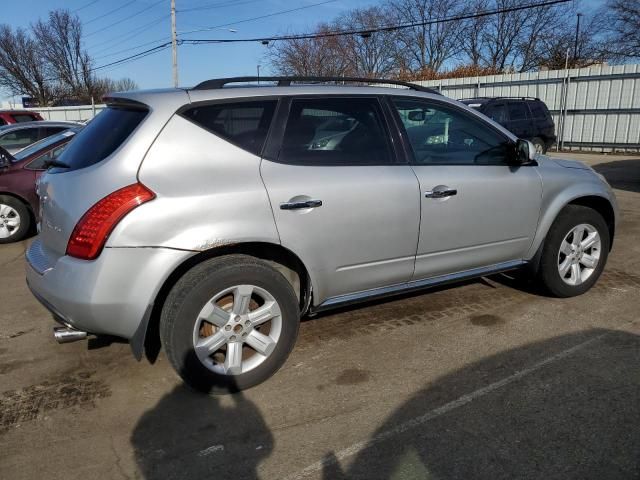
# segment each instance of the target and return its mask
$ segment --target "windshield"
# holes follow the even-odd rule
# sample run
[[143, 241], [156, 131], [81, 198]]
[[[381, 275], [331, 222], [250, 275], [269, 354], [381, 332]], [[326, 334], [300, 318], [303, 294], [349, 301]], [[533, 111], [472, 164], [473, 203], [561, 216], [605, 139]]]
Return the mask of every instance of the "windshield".
[[31, 145], [21, 150], [13, 155], [15, 162], [21, 161], [38, 152], [66, 138], [71, 137], [76, 134], [79, 129], [73, 128], [75, 129], [69, 129], [55, 135], [50, 136]]

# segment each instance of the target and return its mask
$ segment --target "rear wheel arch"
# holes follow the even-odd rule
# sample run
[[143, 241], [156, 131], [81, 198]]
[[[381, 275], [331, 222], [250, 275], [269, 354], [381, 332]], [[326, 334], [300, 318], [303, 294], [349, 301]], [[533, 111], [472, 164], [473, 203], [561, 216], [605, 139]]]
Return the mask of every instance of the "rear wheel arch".
[[235, 254], [242, 254], [260, 259], [268, 263], [282, 274], [289, 281], [298, 297], [301, 315], [306, 312], [311, 302], [312, 286], [310, 277], [307, 268], [297, 255], [281, 245], [264, 242], [248, 242], [217, 247], [206, 250], [190, 257], [175, 268], [173, 272], [167, 277], [156, 295], [147, 319], [143, 321], [143, 327], [144, 336], [131, 339], [133, 352], [137, 357], [141, 358], [143, 352], [150, 361], [154, 362], [160, 350], [159, 323], [161, 314], [167, 297], [172, 288], [185, 274], [196, 266], [207, 260], [218, 257]]

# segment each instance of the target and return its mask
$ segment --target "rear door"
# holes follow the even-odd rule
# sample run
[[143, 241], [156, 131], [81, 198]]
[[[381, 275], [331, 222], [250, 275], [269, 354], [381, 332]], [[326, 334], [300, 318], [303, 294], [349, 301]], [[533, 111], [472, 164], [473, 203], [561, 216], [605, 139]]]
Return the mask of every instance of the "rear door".
[[327, 298], [408, 281], [412, 276], [418, 236], [419, 218], [418, 182], [411, 168], [398, 160], [381, 103], [377, 97], [355, 96], [313, 97], [283, 99], [261, 166], [261, 173], [268, 192], [282, 244], [300, 256], [309, 269], [314, 280], [314, 300], [318, 304]]
[[521, 260], [531, 245], [536, 229], [541, 202], [542, 188], [541, 180], [534, 166], [512, 166], [508, 164], [509, 138], [471, 113], [444, 102], [408, 97], [395, 97], [392, 103], [407, 140], [406, 144], [412, 155], [412, 166], [420, 182], [421, 222], [414, 280]]
[[535, 136], [533, 130], [533, 122], [530, 116], [528, 106], [522, 101], [512, 101], [507, 103], [507, 107], [509, 120], [507, 129], [511, 131], [515, 135], [520, 138], [527, 138], [529, 139]]

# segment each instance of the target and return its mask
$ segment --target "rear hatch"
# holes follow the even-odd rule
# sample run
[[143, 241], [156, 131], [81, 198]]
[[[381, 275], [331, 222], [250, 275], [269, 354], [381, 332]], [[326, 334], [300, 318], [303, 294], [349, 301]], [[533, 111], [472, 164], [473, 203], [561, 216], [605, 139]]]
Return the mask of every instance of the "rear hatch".
[[41, 220], [40, 227], [40, 247], [52, 265], [58, 257], [65, 254], [69, 238], [77, 222], [95, 203], [116, 190], [136, 182], [138, 167], [158, 131], [152, 126], [146, 126], [151, 109], [139, 102], [122, 99], [110, 104], [75, 137], [57, 160], [63, 165], [48, 170], [41, 178], [37, 188], [40, 199]]

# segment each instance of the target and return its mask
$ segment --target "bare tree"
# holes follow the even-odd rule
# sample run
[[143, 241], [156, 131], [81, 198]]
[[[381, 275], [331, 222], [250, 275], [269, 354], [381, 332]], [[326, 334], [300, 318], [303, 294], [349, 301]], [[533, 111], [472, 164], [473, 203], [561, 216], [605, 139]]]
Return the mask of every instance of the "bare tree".
[[0, 25], [0, 87], [13, 95], [26, 95], [36, 99], [41, 105], [46, 105], [56, 97], [55, 87], [48, 77], [47, 65], [41, 55], [37, 44], [24, 29], [19, 28], [15, 30], [6, 25]]
[[402, 53], [401, 58], [405, 59], [403, 67], [413, 71], [426, 70], [438, 71], [443, 67], [444, 63], [457, 55], [463, 48], [462, 40], [464, 32], [459, 21], [424, 24], [433, 20], [441, 20], [455, 15], [461, 12], [463, 3], [459, 0], [390, 0], [390, 6], [393, 14], [394, 23], [423, 23], [423, 25], [416, 26], [398, 31], [397, 36], [398, 47]]
[[[358, 76], [371, 77], [387, 76], [399, 69], [395, 53], [395, 33], [386, 31], [376, 31], [374, 32], [338, 37], [340, 40], [337, 44], [339, 54], [346, 59], [348, 72], [352, 72]], [[388, 11], [380, 7], [369, 7], [371, 8], [353, 10], [337, 19], [337, 25], [347, 30], [366, 31], [370, 29], [372, 31], [384, 26], [388, 18]]]
[[607, 21], [611, 25], [610, 48], [610, 52], [618, 56], [636, 58], [640, 57], [640, 0], [609, 0], [607, 3], [608, 12]]
[[82, 26], [77, 15], [73, 15], [67, 10], [57, 10], [49, 13], [48, 21], [38, 20], [33, 26], [33, 33], [44, 57], [48, 63], [58, 79], [71, 96], [89, 98], [95, 93], [97, 83], [91, 69], [92, 65], [91, 59], [87, 52], [82, 47]]
[[[316, 75], [323, 76], [339, 76], [351, 74], [347, 69], [347, 62], [341, 54], [341, 50], [338, 46], [340, 39], [334, 36], [300, 39], [293, 39], [275, 43], [269, 47], [268, 57], [272, 67], [277, 73], [285, 75], [312, 76]], [[317, 34], [329, 33], [332, 29], [326, 24], [321, 24], [316, 30]]]

